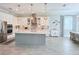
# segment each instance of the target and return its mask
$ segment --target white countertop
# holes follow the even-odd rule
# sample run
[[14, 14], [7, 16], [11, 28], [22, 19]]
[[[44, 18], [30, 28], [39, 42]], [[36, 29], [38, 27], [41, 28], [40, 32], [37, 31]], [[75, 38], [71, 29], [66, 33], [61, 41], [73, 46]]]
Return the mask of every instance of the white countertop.
[[17, 32], [14, 34], [47, 34], [44, 32]]

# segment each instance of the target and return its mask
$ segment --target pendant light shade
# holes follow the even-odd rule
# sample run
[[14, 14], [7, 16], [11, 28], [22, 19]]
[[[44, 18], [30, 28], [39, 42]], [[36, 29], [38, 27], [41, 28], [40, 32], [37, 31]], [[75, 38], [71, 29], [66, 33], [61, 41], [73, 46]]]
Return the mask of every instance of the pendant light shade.
[[43, 19], [47, 20], [47, 3], [44, 3], [45, 9], [45, 18]]

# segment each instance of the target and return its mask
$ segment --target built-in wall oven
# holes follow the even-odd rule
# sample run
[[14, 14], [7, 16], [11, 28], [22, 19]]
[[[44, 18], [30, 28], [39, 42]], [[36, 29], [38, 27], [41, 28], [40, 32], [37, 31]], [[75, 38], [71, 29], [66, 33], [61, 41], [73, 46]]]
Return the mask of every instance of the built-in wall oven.
[[13, 28], [12, 24], [7, 24], [7, 34], [12, 34], [13, 30]]

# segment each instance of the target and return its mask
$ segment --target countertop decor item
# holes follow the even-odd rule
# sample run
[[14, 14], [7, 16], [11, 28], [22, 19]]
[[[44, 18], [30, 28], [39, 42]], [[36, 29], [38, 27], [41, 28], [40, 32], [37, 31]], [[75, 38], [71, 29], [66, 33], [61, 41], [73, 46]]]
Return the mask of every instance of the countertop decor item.
[[40, 20], [40, 18], [37, 19]]
[[20, 25], [16, 25], [15, 28], [18, 29], [20, 28]]

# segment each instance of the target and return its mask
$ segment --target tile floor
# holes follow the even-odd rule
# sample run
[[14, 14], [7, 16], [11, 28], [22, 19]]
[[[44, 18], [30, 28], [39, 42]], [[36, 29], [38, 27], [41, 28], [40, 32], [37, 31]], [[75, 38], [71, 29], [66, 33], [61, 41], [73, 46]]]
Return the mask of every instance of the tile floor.
[[15, 42], [13, 42], [8, 45], [0, 45], [0, 55], [79, 55], [79, 44], [77, 43], [75, 43], [68, 38], [56, 37], [47, 37], [46, 41], [46, 45], [42, 46], [29, 46], [21, 47], [17, 47], [15, 44]]

